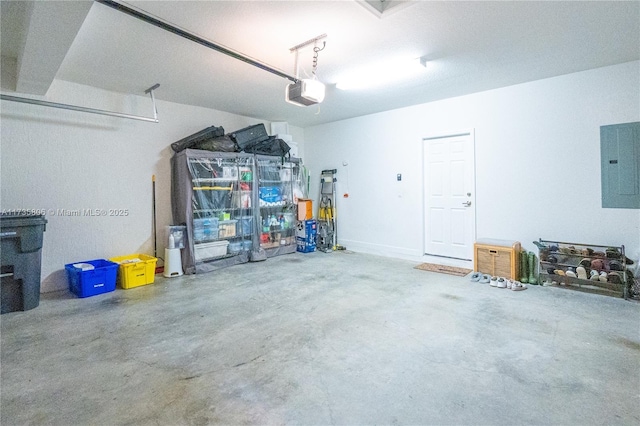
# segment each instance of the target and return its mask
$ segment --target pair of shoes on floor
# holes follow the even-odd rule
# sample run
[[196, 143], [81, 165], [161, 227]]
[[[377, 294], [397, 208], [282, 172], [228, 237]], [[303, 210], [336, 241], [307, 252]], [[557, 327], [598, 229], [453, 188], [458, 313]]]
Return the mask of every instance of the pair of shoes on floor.
[[492, 276], [490, 279], [490, 286], [491, 286], [499, 288], [505, 288], [509, 285], [510, 281], [502, 277]]
[[490, 278], [490, 285], [494, 287], [510, 289], [510, 290], [517, 291], [526, 290], [527, 286], [518, 281], [514, 281], [501, 277], [494, 276]]
[[483, 283], [489, 283], [491, 278], [489, 275], [480, 273], [481, 272], [476, 272], [472, 273], [470, 281], [474, 282]]
[[513, 291], [519, 291], [526, 290], [527, 288], [527, 286], [518, 281], [513, 281], [512, 280], [510, 289]]

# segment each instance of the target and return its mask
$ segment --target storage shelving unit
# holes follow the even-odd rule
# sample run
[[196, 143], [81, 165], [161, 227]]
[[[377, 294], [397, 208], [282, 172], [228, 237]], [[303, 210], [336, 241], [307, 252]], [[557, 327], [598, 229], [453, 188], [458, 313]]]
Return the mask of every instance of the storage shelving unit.
[[[174, 224], [186, 224], [185, 247], [182, 251], [182, 265], [185, 274], [206, 272], [256, 259], [296, 252], [295, 234], [297, 210], [297, 199], [304, 196], [301, 174], [302, 161], [295, 158], [284, 160], [280, 157], [186, 149], [172, 156], [172, 211]], [[261, 256], [252, 256], [262, 249]]]
[[187, 274], [210, 271], [223, 267], [247, 262], [255, 239], [253, 227], [254, 158], [251, 154], [216, 152], [186, 149], [172, 157], [172, 210], [174, 223], [185, 223], [187, 230], [187, 238], [182, 254], [183, 269]]
[[270, 257], [296, 252], [296, 241], [295, 237], [297, 214], [297, 199], [304, 196], [304, 184], [301, 171], [301, 160], [294, 158], [284, 161], [279, 157], [256, 155], [257, 185], [257, 199], [255, 213], [259, 235], [260, 248], [264, 249], [267, 257]]
[[[540, 239], [538, 245], [540, 250], [538, 266], [539, 282], [555, 282], [554, 286], [572, 289], [591, 293], [628, 298], [629, 292], [629, 277], [626, 271], [624, 246], [606, 246], [553, 241]], [[613, 276], [609, 277], [607, 281], [595, 280], [590, 279], [591, 264], [594, 260], [602, 262], [602, 270], [609, 272], [616, 272], [617, 282], [612, 281]], [[571, 269], [575, 271], [577, 267], [583, 265], [587, 273], [587, 279], [565, 275], [567, 271]]]

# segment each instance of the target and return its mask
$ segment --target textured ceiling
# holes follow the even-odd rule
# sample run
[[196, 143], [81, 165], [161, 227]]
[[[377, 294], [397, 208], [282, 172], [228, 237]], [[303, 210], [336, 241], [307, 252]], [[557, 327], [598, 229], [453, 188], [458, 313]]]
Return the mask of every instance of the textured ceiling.
[[[285, 88], [289, 81], [157, 28], [98, 3], [91, 4], [84, 13], [85, 17], [61, 62], [52, 61], [56, 78], [124, 93], [143, 94], [144, 90], [156, 83], [162, 84], [155, 94], [158, 99], [212, 108], [272, 121], [284, 121], [303, 127], [594, 68], [640, 59], [640, 2], [488, 2], [482, 1], [408, 2], [380, 15], [356, 1], [133, 1], [126, 4], [290, 74], [295, 74], [292, 47], [318, 35], [327, 34], [325, 49], [318, 53], [317, 77], [327, 85], [326, 99], [320, 106], [298, 107], [284, 102]], [[34, 20], [29, 20], [31, 9], [2, 0], [2, 56], [19, 58], [25, 37], [39, 33]], [[425, 56], [429, 61], [427, 70], [392, 82], [395, 71], [383, 74], [377, 87], [368, 90], [340, 91], [334, 85], [353, 69], [367, 75], [380, 69], [380, 65]], [[300, 54], [301, 76], [311, 73], [312, 49], [304, 49]], [[44, 34], [58, 31], [51, 24]]]

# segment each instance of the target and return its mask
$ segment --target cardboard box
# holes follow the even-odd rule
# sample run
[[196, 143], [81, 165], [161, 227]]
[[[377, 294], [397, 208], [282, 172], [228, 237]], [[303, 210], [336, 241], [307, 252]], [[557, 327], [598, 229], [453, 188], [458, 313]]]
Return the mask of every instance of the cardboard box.
[[296, 239], [297, 251], [305, 253], [312, 252], [316, 250], [317, 229], [317, 224], [316, 220], [308, 220], [304, 221], [299, 221], [297, 225], [296, 234]]
[[312, 199], [304, 199], [300, 198], [297, 203], [298, 209], [298, 215], [297, 220], [302, 221], [312, 219], [313, 215], [312, 206]]

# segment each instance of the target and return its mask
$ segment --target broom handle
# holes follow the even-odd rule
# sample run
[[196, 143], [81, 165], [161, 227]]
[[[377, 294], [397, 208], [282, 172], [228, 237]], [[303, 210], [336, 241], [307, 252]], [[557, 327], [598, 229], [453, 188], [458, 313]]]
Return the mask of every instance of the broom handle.
[[153, 233], [154, 253], [154, 257], [158, 258], [157, 257], [157, 247], [156, 224], [156, 195], [155, 191], [156, 187], [155, 175], [152, 175], [152, 187], [153, 209]]

